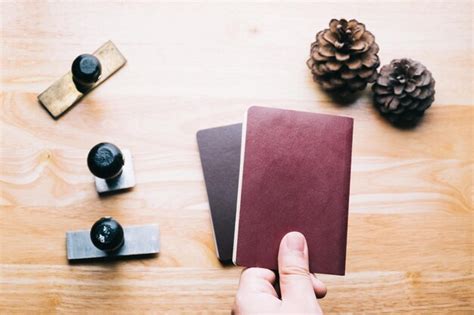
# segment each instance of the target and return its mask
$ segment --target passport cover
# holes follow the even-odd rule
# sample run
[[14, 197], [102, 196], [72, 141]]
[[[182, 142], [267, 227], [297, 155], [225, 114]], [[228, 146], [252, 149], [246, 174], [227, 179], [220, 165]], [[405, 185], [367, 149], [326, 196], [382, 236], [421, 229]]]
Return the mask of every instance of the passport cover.
[[241, 169], [239, 176], [239, 184], [233, 258], [235, 264], [248, 267], [262, 267], [274, 270], [278, 269], [277, 259], [279, 244], [284, 235], [291, 231], [299, 231], [305, 235], [308, 245], [311, 272], [341, 275], [345, 275], [345, 268], [351, 159], [353, 126], [353, 118], [260, 107], [250, 107], [247, 113], [242, 132]]
[[201, 130], [197, 134], [197, 139], [208, 197], [216, 247], [217, 257], [224, 262], [231, 262], [232, 258], [235, 220], [238, 186], [239, 171], [240, 163], [241, 141], [242, 124], [235, 124], [233, 125]]

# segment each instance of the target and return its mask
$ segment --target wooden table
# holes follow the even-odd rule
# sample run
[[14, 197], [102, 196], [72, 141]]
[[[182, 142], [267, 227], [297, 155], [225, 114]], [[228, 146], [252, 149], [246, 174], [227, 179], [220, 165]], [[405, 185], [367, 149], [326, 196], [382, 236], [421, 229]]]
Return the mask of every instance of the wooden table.
[[[341, 3], [87, 3], [1, 3], [1, 118], [0, 313], [74, 312], [230, 312], [241, 268], [220, 266], [215, 255], [206, 194], [195, 137], [198, 129], [240, 122], [247, 107], [255, 104], [355, 117], [355, 126], [346, 277], [322, 276], [330, 291], [321, 304], [327, 313], [352, 312], [473, 313], [473, 241], [473, 92], [472, 1], [384, 3], [358, 0]], [[422, 61], [436, 77], [436, 101], [419, 126], [412, 130], [397, 130], [380, 117], [371, 104], [369, 89], [353, 105], [339, 106], [315, 85], [305, 64], [314, 35], [334, 17], [356, 17], [376, 36], [383, 65], [397, 57], [409, 57]], [[157, 259], [125, 260], [109, 263], [67, 264], [65, 245], [65, 231], [88, 228], [97, 218], [109, 214], [125, 225], [157, 223], [161, 226], [162, 250]], [[111, 38], [129, 60], [126, 66], [57, 121], [37, 103], [36, 96], [67, 70], [77, 54], [91, 52]], [[90, 147], [104, 140], [132, 150], [138, 184], [133, 191], [103, 198], [98, 197], [85, 161]]]

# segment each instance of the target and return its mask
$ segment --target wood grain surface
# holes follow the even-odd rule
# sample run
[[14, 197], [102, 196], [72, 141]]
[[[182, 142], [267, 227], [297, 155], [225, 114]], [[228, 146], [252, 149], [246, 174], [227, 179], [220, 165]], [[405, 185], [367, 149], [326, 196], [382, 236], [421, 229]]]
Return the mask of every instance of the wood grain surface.
[[[86, 2], [2, 1], [0, 8], [1, 29], [0, 162], [0, 309], [1, 314], [30, 313], [112, 312], [117, 313], [230, 313], [241, 268], [220, 266], [215, 256], [206, 192], [195, 137], [198, 129], [240, 122], [248, 105], [261, 105], [355, 117], [355, 125], [346, 277], [322, 276], [330, 292], [321, 302], [326, 313], [474, 313], [473, 240], [473, 33], [473, 1], [414, 1], [382, 2], [360, 0], [336, 2], [207, 3], [133, 2]], [[397, 57], [409, 57], [425, 63], [436, 79], [436, 100], [419, 126], [409, 130], [396, 129], [381, 118], [371, 104], [369, 89], [350, 105], [337, 104], [315, 85], [305, 64], [314, 35], [334, 17], [358, 18], [377, 37], [382, 65]], [[158, 258], [68, 265], [65, 247], [65, 231], [89, 228], [97, 218], [111, 214], [124, 225], [156, 223], [161, 227], [162, 248]], [[72, 61], [79, 53], [92, 52], [110, 38], [128, 59], [127, 65], [57, 121], [37, 103], [37, 95], [68, 70]], [[133, 151], [137, 185], [131, 192], [99, 198], [94, 188], [93, 179], [86, 165], [86, 156], [92, 145], [106, 140]]]

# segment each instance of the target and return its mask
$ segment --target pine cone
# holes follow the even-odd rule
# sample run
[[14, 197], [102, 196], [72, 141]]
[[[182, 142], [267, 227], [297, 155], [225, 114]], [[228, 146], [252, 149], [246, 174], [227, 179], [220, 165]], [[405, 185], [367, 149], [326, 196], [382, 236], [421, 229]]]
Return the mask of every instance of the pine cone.
[[426, 109], [431, 106], [434, 100], [435, 90], [435, 82], [430, 71], [425, 66], [418, 62], [410, 59], [395, 59], [388, 65], [382, 67], [375, 83], [372, 88], [374, 93], [374, 102], [379, 111], [393, 123], [397, 124], [416, 123], [423, 114]]
[[319, 32], [316, 36], [316, 41], [311, 44], [311, 55], [307, 62], [308, 67], [310, 68], [313, 75], [313, 79], [321, 85], [323, 89], [343, 96], [364, 89], [368, 83], [374, 82], [377, 76], [377, 69], [380, 64], [378, 56], [379, 47], [376, 43], [373, 34], [365, 29], [365, 25], [354, 19], [350, 20], [351, 21], [332, 19], [329, 24], [329, 28]]

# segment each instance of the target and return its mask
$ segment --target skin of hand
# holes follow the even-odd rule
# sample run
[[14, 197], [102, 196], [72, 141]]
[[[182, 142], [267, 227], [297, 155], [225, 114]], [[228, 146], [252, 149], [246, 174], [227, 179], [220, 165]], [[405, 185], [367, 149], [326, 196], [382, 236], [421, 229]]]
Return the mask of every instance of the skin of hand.
[[279, 285], [281, 292], [281, 299], [280, 299], [274, 286], [276, 281], [276, 276], [274, 272], [268, 269], [260, 268], [250, 268], [246, 269], [242, 272], [232, 314], [305, 314], [322, 314], [322, 310], [316, 298], [323, 298], [327, 292], [326, 285], [309, 272], [309, 264], [307, 243], [305, 237], [300, 232], [290, 232], [284, 236], [280, 244], [278, 257], [279, 277]]

